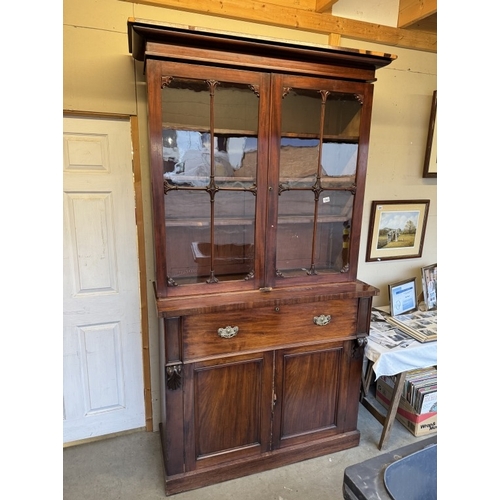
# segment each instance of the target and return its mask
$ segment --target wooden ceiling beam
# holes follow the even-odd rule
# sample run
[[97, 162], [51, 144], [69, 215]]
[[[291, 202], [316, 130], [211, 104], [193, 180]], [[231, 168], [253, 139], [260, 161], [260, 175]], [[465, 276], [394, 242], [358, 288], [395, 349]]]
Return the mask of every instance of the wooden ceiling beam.
[[398, 20], [398, 28], [405, 28], [433, 14], [437, 13], [437, 0], [400, 0]]
[[358, 40], [386, 45], [430, 52], [437, 52], [437, 36], [431, 33], [415, 31], [391, 27], [333, 16], [326, 13], [321, 13], [258, 1], [249, 0], [120, 0], [135, 3], [163, 7], [251, 22], [330, 35], [335, 34]]
[[[260, 2], [263, 3], [268, 3], [281, 6], [288, 7], [292, 6], [297, 9], [302, 10], [315, 11], [317, 8], [317, 2], [324, 3], [324, 1], [318, 0], [270, 0], [266, 2]], [[247, 0], [241, 0], [244, 2]], [[336, 2], [337, 0], [333, 0]]]
[[332, 12], [332, 6], [339, 0], [316, 0], [315, 3], [316, 4], [315, 9], [316, 12], [321, 13], [327, 12], [330, 13]]
[[292, 7], [296, 9], [303, 10], [314, 11], [320, 13], [326, 12], [331, 13], [333, 5], [339, 1], [337, 0], [269, 0], [267, 3], [275, 5], [279, 5], [287, 7], [290, 7], [292, 2], [293, 3]]

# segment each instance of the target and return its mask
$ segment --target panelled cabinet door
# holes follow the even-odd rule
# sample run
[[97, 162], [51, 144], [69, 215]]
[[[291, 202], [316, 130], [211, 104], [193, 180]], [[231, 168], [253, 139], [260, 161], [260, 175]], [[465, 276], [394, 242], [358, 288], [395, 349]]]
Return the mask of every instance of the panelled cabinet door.
[[344, 432], [344, 403], [347, 396], [346, 389], [346, 373], [350, 361], [346, 348], [345, 342], [333, 342], [316, 346], [292, 348], [278, 351], [276, 357], [275, 390], [276, 396], [275, 416], [273, 424], [273, 448], [281, 448], [332, 436]]
[[238, 459], [259, 455], [269, 450], [270, 442], [272, 394], [273, 352], [266, 352], [184, 365], [185, 379], [185, 414], [188, 424], [187, 428], [185, 457], [187, 470], [195, 470]]
[[[242, 458], [248, 458], [273, 450], [333, 436], [344, 432], [345, 425], [356, 428], [356, 422], [346, 422], [346, 406], [350, 379], [351, 343], [339, 341], [306, 347], [300, 347], [194, 363], [184, 365], [184, 414], [188, 421], [185, 443], [186, 471], [193, 471]], [[181, 450], [171, 450], [171, 453], [181, 453]]]

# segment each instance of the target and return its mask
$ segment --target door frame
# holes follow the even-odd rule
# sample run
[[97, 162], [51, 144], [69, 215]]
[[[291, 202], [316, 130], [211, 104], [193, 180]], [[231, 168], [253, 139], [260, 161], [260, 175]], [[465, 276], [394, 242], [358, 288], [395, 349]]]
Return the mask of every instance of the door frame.
[[132, 152], [132, 164], [134, 180], [135, 215], [138, 246], [139, 288], [141, 319], [141, 333], [144, 388], [144, 400], [146, 431], [153, 432], [153, 419], [151, 373], [149, 339], [149, 326], [147, 292], [146, 253], [142, 188], [138, 117], [134, 115], [90, 112], [71, 110], [63, 110], [63, 116], [76, 118], [80, 117], [125, 120], [130, 120]]

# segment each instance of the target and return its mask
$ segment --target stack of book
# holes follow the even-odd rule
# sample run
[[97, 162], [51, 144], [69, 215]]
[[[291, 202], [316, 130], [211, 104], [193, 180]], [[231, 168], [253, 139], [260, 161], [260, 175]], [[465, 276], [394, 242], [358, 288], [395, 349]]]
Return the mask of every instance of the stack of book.
[[386, 316], [386, 321], [417, 340], [421, 342], [437, 341], [437, 310], [433, 311], [418, 311], [413, 313], [395, 316]]

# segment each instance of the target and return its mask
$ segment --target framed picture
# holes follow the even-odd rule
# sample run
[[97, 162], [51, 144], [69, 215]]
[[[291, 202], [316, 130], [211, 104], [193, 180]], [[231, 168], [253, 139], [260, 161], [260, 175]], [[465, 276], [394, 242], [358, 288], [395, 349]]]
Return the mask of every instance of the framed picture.
[[426, 147], [424, 160], [423, 177], [426, 178], [437, 178], [437, 89], [433, 93], [432, 100]]
[[394, 200], [390, 201], [372, 201], [366, 259], [367, 262], [421, 257], [423, 247], [430, 200], [412, 200], [400, 201]]
[[412, 278], [389, 285], [389, 290], [390, 312], [391, 316], [395, 316], [410, 313], [416, 311], [418, 308], [416, 286], [416, 278]]
[[424, 301], [428, 310], [437, 309], [437, 264], [434, 264], [429, 266], [421, 268], [422, 276], [422, 287], [423, 291]]

